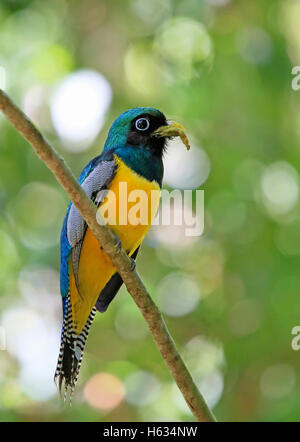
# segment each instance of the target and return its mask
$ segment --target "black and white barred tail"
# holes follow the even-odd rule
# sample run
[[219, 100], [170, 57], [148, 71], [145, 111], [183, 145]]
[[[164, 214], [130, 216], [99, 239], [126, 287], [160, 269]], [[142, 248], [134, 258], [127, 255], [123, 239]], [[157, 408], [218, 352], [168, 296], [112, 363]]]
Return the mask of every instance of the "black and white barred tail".
[[78, 334], [74, 331], [72, 321], [72, 309], [69, 294], [65, 302], [66, 302], [66, 306], [61, 338], [61, 343], [57, 366], [54, 377], [56, 383], [58, 379], [58, 385], [60, 393], [64, 390], [64, 397], [65, 399], [69, 389], [70, 391], [70, 397], [72, 396], [78, 377], [83, 355], [85, 344], [88, 336], [89, 330], [96, 313], [96, 307], [93, 308], [80, 334]]

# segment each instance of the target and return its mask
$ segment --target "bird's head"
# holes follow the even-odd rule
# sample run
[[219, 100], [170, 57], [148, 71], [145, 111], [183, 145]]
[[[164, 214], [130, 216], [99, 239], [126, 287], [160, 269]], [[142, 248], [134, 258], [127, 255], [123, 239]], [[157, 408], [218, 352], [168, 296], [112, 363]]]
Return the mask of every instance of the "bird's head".
[[180, 136], [188, 150], [189, 148], [188, 140], [185, 134], [185, 129], [180, 124], [173, 121], [169, 122], [163, 113], [156, 109], [149, 107], [129, 109], [123, 113], [115, 120], [110, 129], [105, 145], [106, 150], [115, 147], [129, 146], [136, 147], [141, 146], [150, 150], [152, 154], [161, 157], [166, 146], [167, 140], [176, 136]]

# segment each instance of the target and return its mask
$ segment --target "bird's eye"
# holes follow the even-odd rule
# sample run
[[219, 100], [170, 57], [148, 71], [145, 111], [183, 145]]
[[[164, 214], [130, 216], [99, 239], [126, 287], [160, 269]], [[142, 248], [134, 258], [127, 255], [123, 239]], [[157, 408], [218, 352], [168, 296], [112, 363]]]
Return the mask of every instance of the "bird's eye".
[[149, 128], [150, 124], [149, 120], [146, 118], [140, 118], [135, 122], [135, 126], [137, 130], [141, 131], [145, 131]]

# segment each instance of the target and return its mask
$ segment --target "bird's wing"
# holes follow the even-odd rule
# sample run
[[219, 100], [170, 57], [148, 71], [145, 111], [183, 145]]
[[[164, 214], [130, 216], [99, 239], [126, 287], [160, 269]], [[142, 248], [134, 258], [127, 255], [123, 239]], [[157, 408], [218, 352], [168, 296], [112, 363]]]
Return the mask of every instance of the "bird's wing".
[[[60, 391], [64, 382], [64, 386], [65, 395], [69, 386], [73, 391], [78, 376], [84, 347], [90, 326], [97, 310], [93, 308], [81, 333], [79, 334], [74, 333], [72, 319], [72, 310], [70, 294], [70, 256], [72, 257], [72, 261], [74, 276], [78, 283], [78, 271], [81, 247], [87, 230], [86, 223], [75, 206], [70, 202], [63, 225], [61, 236], [61, 291], [63, 302], [63, 323], [61, 339], [61, 344], [55, 376], [59, 383]], [[83, 171], [78, 180], [88, 195], [96, 204], [100, 204], [99, 193], [108, 187], [114, 176], [116, 169], [116, 165], [112, 154], [109, 158], [107, 154], [104, 159], [102, 156], [96, 158], [89, 163]]]
[[[110, 279], [99, 295], [96, 305], [96, 307], [99, 312], [104, 313], [107, 309], [109, 305], [114, 298], [118, 292], [123, 283], [123, 281], [121, 277], [117, 271]], [[135, 260], [137, 255], [140, 248], [140, 245], [134, 252], [131, 256], [131, 258]]]
[[[105, 196], [105, 191], [114, 177], [116, 166], [114, 159], [101, 161], [88, 173], [82, 184], [82, 187], [95, 204], [98, 205], [102, 202]], [[87, 228], [87, 225], [76, 206], [72, 204], [70, 210], [67, 222], [67, 236], [72, 249], [72, 262], [75, 281], [78, 292], [80, 294], [78, 279], [78, 272], [81, 249]]]
[[[67, 296], [69, 289], [69, 260], [71, 254], [73, 269], [76, 283], [78, 290], [78, 271], [81, 248], [87, 228], [87, 224], [74, 204], [70, 203], [68, 209], [64, 222], [61, 235], [61, 293], [63, 298]], [[105, 195], [104, 189], [107, 189], [114, 176], [116, 170], [116, 166], [113, 155], [107, 156], [103, 160], [100, 155], [94, 159], [88, 164], [79, 177], [78, 181], [89, 197], [99, 206]]]

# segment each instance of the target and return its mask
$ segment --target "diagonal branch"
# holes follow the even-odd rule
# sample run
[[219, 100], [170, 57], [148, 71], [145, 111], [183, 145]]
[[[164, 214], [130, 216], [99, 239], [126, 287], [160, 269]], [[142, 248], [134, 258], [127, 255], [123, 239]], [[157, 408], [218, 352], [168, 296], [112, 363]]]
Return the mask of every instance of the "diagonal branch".
[[123, 279], [128, 291], [141, 311], [146, 321], [158, 348], [167, 366], [195, 417], [199, 421], [215, 421], [215, 417], [200, 393], [178, 351], [159, 310], [150, 296], [137, 272], [132, 270], [132, 264], [124, 250], [117, 247], [115, 237], [106, 225], [99, 225], [96, 219], [96, 208], [74, 177], [70, 169], [49, 143], [26, 116], [10, 99], [0, 88], [0, 109], [11, 123], [25, 138], [30, 144], [38, 156], [48, 167], [65, 190], [72, 201], [76, 206]]

